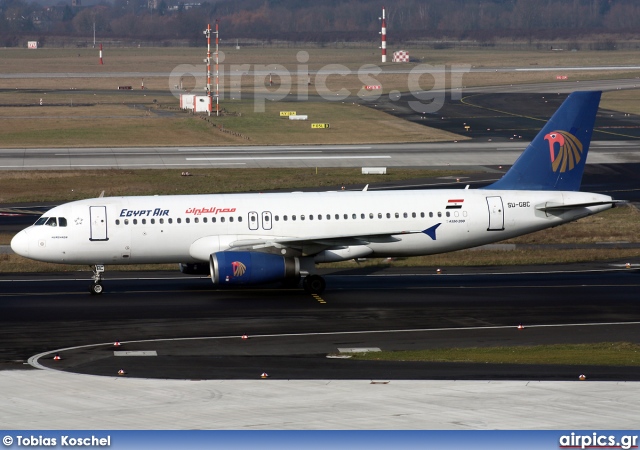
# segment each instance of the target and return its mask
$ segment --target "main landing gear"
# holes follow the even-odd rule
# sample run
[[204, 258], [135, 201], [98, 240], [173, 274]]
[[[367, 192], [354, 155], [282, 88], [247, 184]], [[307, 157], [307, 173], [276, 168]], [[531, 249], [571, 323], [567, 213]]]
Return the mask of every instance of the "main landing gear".
[[312, 275], [307, 275], [303, 280], [303, 287], [306, 292], [313, 294], [321, 294], [325, 290], [326, 284], [324, 278], [319, 275], [314, 274]]
[[104, 272], [104, 265], [93, 265], [92, 268], [93, 276], [92, 278], [93, 280], [90, 286], [89, 291], [92, 295], [97, 295], [102, 294], [103, 290], [102, 281], [102, 275]]

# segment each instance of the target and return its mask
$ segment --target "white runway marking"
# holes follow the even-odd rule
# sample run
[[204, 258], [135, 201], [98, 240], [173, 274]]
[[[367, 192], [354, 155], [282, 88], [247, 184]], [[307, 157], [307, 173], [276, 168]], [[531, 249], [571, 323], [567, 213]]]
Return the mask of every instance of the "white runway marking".
[[118, 357], [137, 356], [135, 357], [142, 356], [157, 356], [157, 352], [155, 351], [114, 351], [114, 356]]

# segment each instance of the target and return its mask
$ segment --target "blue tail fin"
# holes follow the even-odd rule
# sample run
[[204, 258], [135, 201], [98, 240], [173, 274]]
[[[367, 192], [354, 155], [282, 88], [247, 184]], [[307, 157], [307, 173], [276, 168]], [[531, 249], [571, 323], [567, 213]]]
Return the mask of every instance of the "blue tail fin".
[[579, 190], [586, 161], [601, 94], [598, 90], [593, 92], [573, 92], [568, 97], [517, 160], [510, 170], [498, 181], [485, 188], [487, 189], [518, 190], [546, 190], [575, 191]]

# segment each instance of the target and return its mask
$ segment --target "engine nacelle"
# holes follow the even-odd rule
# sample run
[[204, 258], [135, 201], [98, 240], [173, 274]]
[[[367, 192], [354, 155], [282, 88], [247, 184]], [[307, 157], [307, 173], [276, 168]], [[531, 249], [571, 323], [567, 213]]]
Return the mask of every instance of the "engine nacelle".
[[192, 264], [188, 263], [180, 263], [179, 268], [181, 273], [193, 275], [208, 275], [210, 272], [210, 268], [209, 264], [205, 263], [196, 263]]
[[250, 284], [257, 284], [296, 279], [300, 277], [300, 262], [298, 258], [258, 252], [238, 251], [213, 252], [210, 256], [210, 271], [213, 283], [223, 285], [233, 284], [237, 285]]

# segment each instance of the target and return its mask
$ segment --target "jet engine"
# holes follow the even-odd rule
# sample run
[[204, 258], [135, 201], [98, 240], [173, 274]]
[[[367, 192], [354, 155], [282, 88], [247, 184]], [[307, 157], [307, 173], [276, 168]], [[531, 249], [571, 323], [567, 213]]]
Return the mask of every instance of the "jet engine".
[[210, 256], [210, 271], [213, 283], [221, 285], [245, 285], [266, 283], [280, 281], [297, 281], [300, 277], [300, 260], [296, 257], [286, 257], [279, 255], [259, 252], [237, 251], [214, 252]]

